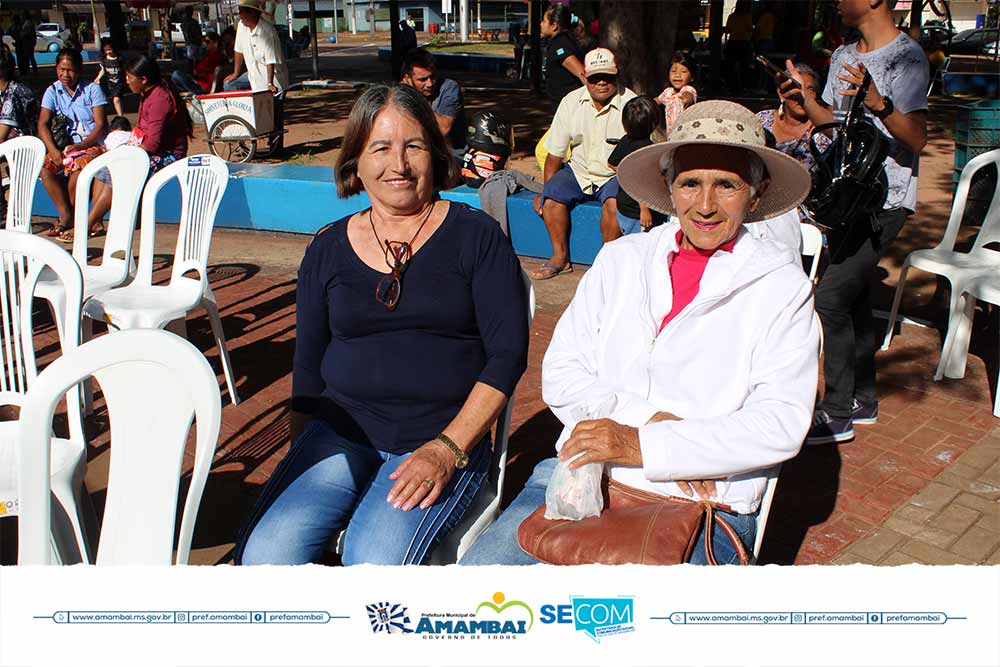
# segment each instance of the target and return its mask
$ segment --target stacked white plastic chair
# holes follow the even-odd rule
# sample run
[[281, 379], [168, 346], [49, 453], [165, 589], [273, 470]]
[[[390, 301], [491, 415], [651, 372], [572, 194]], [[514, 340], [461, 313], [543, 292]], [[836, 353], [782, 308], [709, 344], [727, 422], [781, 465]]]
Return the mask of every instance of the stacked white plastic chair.
[[[84, 300], [125, 284], [134, 272], [133, 241], [139, 204], [149, 167], [148, 154], [139, 147], [125, 146], [108, 152], [91, 161], [81, 172], [76, 185], [73, 256], [82, 269], [84, 281]], [[103, 169], [109, 170], [112, 184], [112, 202], [100, 265], [88, 264], [88, 214], [90, 209], [91, 187], [95, 176]], [[50, 302], [60, 332], [62, 328], [61, 316], [63, 295], [60, 285], [49, 272], [42, 272], [36, 295]], [[83, 340], [89, 340], [89, 322], [85, 321]]]
[[[988, 210], [971, 250], [965, 254], [954, 249], [974, 174], [984, 168], [994, 164], [1000, 170], [1000, 148], [980, 155], [969, 161], [962, 171], [948, 224], [941, 242], [935, 248], [912, 251], [902, 265], [882, 349], [887, 350], [891, 342], [908, 271], [911, 266], [947, 278], [951, 286], [949, 313], [949, 331], [967, 309], [970, 314], [975, 301], [965, 302], [961, 296], [972, 282], [995, 276], [1000, 272], [1000, 252], [986, 247], [990, 244], [1000, 242], [1000, 178]], [[934, 379], [964, 377], [968, 340], [967, 330], [956, 331], [959, 338], [958, 344], [954, 344], [954, 335], [948, 334]]]
[[[61, 338], [63, 355], [71, 352], [78, 346], [82, 292], [82, 280], [79, 268], [68, 253], [51, 241], [18, 231], [0, 230], [0, 355], [3, 359], [3, 372], [0, 376], [0, 405], [23, 407], [27, 394], [38, 378], [33, 338], [32, 297], [38, 275], [44, 268], [59, 278], [65, 295], [62, 316], [67, 336]], [[59, 545], [59, 558], [65, 562], [81, 561], [87, 557], [86, 524], [93, 514], [83, 485], [86, 445], [80, 412], [79, 391], [74, 390], [54, 396], [54, 403], [66, 396], [70, 439], [53, 439], [51, 418], [40, 430], [35, 445], [46, 461], [46, 485], [63, 509], [52, 540]], [[22, 514], [25, 499], [18, 491], [17, 459], [19, 446], [23, 458], [25, 444], [19, 436], [21, 424], [19, 420], [0, 422], [0, 504], [4, 505], [5, 515]], [[50, 535], [48, 513], [43, 538], [47, 546]], [[50, 507], [46, 495], [46, 513]]]
[[[18, 563], [23, 565], [53, 563], [48, 541], [50, 495], [47, 433], [60, 396], [91, 375], [99, 382], [106, 400], [110, 419], [111, 455], [107, 495], [96, 559], [96, 565], [151, 565], [186, 564], [189, 559], [193, 530], [218, 437], [221, 418], [221, 400], [217, 378], [204, 356], [186, 340], [162, 330], [136, 329], [99, 337], [60, 357], [39, 374], [23, 405], [21, 416], [21, 440], [25, 449], [19, 467], [21, 514], [18, 530]], [[179, 532], [175, 530], [179, 491], [185, 448], [193, 418], [197, 424], [196, 449]], [[155, 387], [154, 393], [141, 388]]]
[[[96, 320], [104, 321], [119, 329], [144, 328], [163, 328], [175, 321], [182, 322], [188, 313], [203, 308], [207, 311], [220, 356], [231, 400], [235, 405], [238, 401], [233, 373], [215, 297], [207, 280], [207, 264], [215, 218], [229, 179], [227, 163], [215, 156], [197, 155], [180, 160], [162, 169], [149, 180], [143, 194], [139, 262], [135, 279], [128, 285], [110, 290], [89, 299], [84, 306], [84, 315]], [[181, 211], [177, 242], [170, 280], [165, 286], [152, 284], [157, 194], [174, 179], [179, 183], [181, 194]], [[197, 274], [193, 279], [184, 275], [190, 272]]]
[[31, 217], [35, 190], [46, 154], [45, 146], [39, 138], [28, 136], [21, 136], [0, 143], [0, 158], [7, 160], [9, 172], [9, 198], [7, 206], [6, 230], [30, 232], [31, 226]]

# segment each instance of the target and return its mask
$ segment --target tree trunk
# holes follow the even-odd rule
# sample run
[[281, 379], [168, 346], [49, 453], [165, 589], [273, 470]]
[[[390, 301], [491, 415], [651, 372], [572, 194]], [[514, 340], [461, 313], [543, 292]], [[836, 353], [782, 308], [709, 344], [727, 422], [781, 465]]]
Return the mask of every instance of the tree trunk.
[[665, 87], [675, 39], [678, 15], [680, 4], [679, 0], [652, 0], [644, 2], [636, 0], [600, 0], [600, 43], [615, 52], [622, 84], [639, 94], [657, 96]]
[[390, 43], [392, 80], [394, 82], [400, 81], [402, 72], [402, 63], [404, 54], [402, 51], [402, 36], [399, 24], [400, 20], [400, 10], [398, 0], [389, 0]]
[[[119, 1], [106, 1], [104, 3], [106, 21], [110, 34], [110, 38], [120, 54], [128, 49], [126, 25], [126, 16]], [[94, 37], [98, 44], [98, 51], [100, 51], [99, 43], [100, 38], [99, 34]]]

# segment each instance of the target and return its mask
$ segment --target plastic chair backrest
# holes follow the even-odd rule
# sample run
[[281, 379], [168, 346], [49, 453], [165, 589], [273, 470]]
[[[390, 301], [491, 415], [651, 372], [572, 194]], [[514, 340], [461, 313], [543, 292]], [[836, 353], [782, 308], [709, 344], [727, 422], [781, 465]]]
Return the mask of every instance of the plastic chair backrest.
[[808, 274], [810, 281], [814, 281], [817, 273], [821, 254], [823, 246], [823, 238], [822, 233], [816, 226], [806, 223], [801, 223], [801, 240], [800, 255], [812, 259], [808, 270]]
[[[37, 370], [33, 340], [32, 301], [37, 280], [43, 268], [48, 267], [62, 284], [66, 294], [64, 318], [66, 334], [61, 344], [63, 355], [79, 344], [83, 283], [80, 268], [68, 253], [51, 241], [18, 231], [0, 230], [0, 339], [0, 357], [3, 363], [3, 371], [0, 377], [0, 405], [21, 405], [28, 390], [36, 378]], [[71, 435], [82, 439], [83, 432], [77, 392], [71, 392], [69, 397], [69, 423]]]
[[[511, 417], [515, 401], [513, 394], [506, 404], [497, 423], [496, 434], [488, 477], [490, 483], [488, 488], [495, 488], [498, 499], [502, 500], [503, 485], [506, 468], [507, 453], [509, 441]], [[535, 293], [530, 278], [522, 272], [528, 299], [528, 324], [530, 329], [534, 317], [536, 306]]]
[[35, 188], [45, 159], [46, 151], [44, 143], [36, 137], [22, 136], [0, 142], [0, 159], [6, 159], [9, 165], [9, 199], [7, 208], [6, 229], [17, 231], [30, 231], [31, 217]]
[[[117, 332], [92, 340], [53, 362], [38, 376], [21, 409], [21, 438], [24, 449], [19, 468], [21, 487], [21, 518], [19, 529], [19, 564], [46, 564], [51, 562], [48, 436], [59, 395], [92, 375], [101, 386], [110, 414], [111, 454], [107, 496], [97, 555], [97, 565], [128, 564], [167, 565], [172, 563], [178, 497], [185, 447], [193, 417], [197, 420], [196, 450], [178, 538], [176, 564], [188, 562], [194, 525], [217, 441], [221, 417], [221, 399], [215, 374], [199, 350], [182, 338], [160, 329], [136, 329]], [[157, 387], [155, 400], [139, 387]]]
[[79, 175], [76, 187], [73, 255], [81, 266], [87, 266], [88, 232], [88, 218], [93, 180], [99, 171], [106, 168], [110, 173], [112, 188], [112, 200], [101, 263], [106, 266], [118, 266], [123, 280], [127, 274], [131, 263], [133, 240], [140, 200], [149, 170], [149, 155], [137, 146], [121, 146], [105, 153], [88, 163]]
[[762, 544], [771, 506], [775, 495], [778, 478], [782, 466], [779, 464], [768, 470], [768, 479], [766, 489], [759, 508], [756, 524], [756, 531], [755, 542], [753, 548], [753, 555], [756, 560], [759, 556]]
[[141, 221], [140, 253], [136, 284], [151, 284], [155, 237], [156, 199], [161, 189], [172, 180], [176, 179], [180, 187], [181, 199], [180, 222], [171, 278], [172, 282], [191, 269], [198, 270], [204, 279], [215, 217], [223, 195], [228, 185], [229, 175], [227, 164], [223, 159], [209, 155], [196, 155], [181, 159], [160, 170], [148, 181], [143, 194]]
[[[962, 170], [946, 230], [936, 249], [953, 251], [965, 209], [973, 176], [979, 170], [991, 164], [995, 165], [1000, 171], [1000, 148], [977, 156], [969, 161]], [[1000, 177], [989, 207], [973, 246], [974, 251], [991, 242], [1000, 241]]]

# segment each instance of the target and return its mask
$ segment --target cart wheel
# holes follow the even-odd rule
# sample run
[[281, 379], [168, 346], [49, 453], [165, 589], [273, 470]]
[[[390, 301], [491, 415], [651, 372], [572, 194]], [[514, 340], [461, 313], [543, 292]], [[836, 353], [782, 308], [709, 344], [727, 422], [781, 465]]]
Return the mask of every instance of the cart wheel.
[[[244, 163], [252, 160], [256, 152], [256, 140], [249, 125], [243, 119], [233, 116], [227, 116], [222, 118], [213, 125], [210, 134], [210, 148], [215, 155], [229, 162]], [[246, 137], [246, 141], [231, 141], [233, 139]]]

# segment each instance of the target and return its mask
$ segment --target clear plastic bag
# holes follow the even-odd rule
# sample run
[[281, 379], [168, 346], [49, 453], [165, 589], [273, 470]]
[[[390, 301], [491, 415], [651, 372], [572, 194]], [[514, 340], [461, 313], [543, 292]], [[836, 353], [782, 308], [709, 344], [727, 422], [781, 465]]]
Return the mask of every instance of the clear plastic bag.
[[589, 463], [573, 471], [568, 463], [576, 458], [569, 461], [559, 461], [546, 489], [546, 502], [545, 519], [581, 520], [588, 517], [600, 515], [603, 508], [603, 497], [601, 485], [604, 468], [603, 462]]

